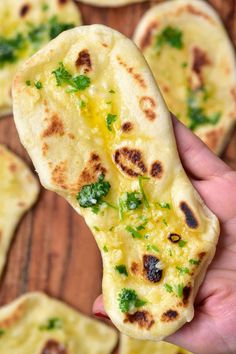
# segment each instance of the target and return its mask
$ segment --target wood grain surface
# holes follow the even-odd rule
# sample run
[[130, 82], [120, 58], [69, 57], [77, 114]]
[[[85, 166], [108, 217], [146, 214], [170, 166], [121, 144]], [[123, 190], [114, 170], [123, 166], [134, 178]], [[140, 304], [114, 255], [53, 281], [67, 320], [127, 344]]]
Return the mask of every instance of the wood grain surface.
[[[42, 189], [39, 199], [34, 208], [25, 215], [16, 232], [9, 254], [8, 261], [0, 285], [0, 305], [7, 303], [23, 293], [29, 291], [40, 290], [65, 301], [87, 315], [91, 315], [92, 303], [101, 290], [101, 281], [102, 271], [100, 254], [93, 237], [84, 222], [64, 200], [55, 194]], [[131, 37], [140, 18], [147, 9], [160, 1], [148, 1], [144, 3], [113, 9], [92, 7], [80, 4], [78, 6], [82, 12], [84, 24], [101, 23], [112, 27]], [[12, 117], [8, 117], [0, 120], [0, 143], [4, 143], [31, 165], [31, 163], [19, 141]], [[236, 0], [211, 0], [210, 2], [219, 12], [227, 28], [232, 39], [236, 45]], [[236, 133], [234, 133], [230, 142], [222, 157], [226, 162], [236, 169]]]

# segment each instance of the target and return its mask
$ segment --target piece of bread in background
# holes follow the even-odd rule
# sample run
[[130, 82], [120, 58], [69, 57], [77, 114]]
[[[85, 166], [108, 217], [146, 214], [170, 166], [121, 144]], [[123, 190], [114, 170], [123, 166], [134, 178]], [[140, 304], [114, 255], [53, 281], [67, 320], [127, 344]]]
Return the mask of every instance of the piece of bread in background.
[[83, 3], [100, 7], [116, 7], [123, 6], [131, 4], [143, 2], [148, 0], [78, 0], [76, 1], [81, 2]]
[[[174, 332], [185, 323], [192, 320], [194, 313], [193, 302], [206, 270], [214, 255], [219, 233], [218, 219], [205, 205], [193, 187], [181, 164], [176, 145], [171, 118], [150, 70], [143, 56], [133, 42], [118, 32], [102, 25], [80, 26], [62, 34], [27, 61], [16, 75], [13, 87], [14, 119], [22, 142], [32, 159], [41, 181], [45, 187], [61, 195], [83, 216], [95, 237], [103, 257], [103, 289], [105, 308], [113, 323], [125, 334], [141, 339], [160, 340]], [[40, 88], [25, 83], [39, 81]]]
[[63, 31], [81, 24], [81, 17], [78, 9], [72, 0], [63, 1], [55, 0], [1, 0], [0, 3], [0, 117], [12, 113], [12, 108], [11, 87], [13, 78], [17, 70], [24, 61], [53, 38]]
[[172, 344], [165, 342], [161, 342], [141, 341], [134, 339], [124, 335], [121, 335], [120, 342], [120, 347], [119, 354], [191, 354], [191, 353], [184, 349], [176, 346]]
[[35, 177], [30, 170], [21, 159], [11, 152], [4, 146], [0, 144], [0, 276], [4, 267], [9, 247], [13, 237], [15, 229], [22, 216], [36, 201], [39, 191], [39, 185]]
[[115, 330], [103, 323], [83, 315], [62, 302], [49, 297], [42, 293], [37, 292], [35, 293], [28, 293], [0, 309], [0, 354], [12, 353], [23, 354], [47, 354], [51, 353], [64, 354], [111, 354], [117, 342], [117, 334]]
[[206, 1], [198, 0], [175, 0], [164, 2], [151, 8], [140, 21], [133, 39], [142, 51], [154, 74], [168, 107], [180, 120], [197, 134], [215, 153], [220, 154], [229, 140], [236, 118], [236, 66], [234, 49], [219, 17], [215, 11]]

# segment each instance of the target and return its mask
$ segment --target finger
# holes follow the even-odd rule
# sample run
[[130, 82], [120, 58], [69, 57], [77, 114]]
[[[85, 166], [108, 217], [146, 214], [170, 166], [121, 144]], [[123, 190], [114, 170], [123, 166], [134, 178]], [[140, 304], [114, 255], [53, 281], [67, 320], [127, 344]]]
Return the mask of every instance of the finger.
[[220, 176], [232, 170], [228, 166], [207, 147], [202, 141], [180, 122], [172, 115], [172, 120], [177, 142], [177, 145], [181, 159], [185, 168], [194, 176], [198, 179], [209, 179], [214, 176]]
[[101, 294], [95, 301], [93, 305], [93, 307], [92, 311], [95, 316], [104, 318], [109, 319], [109, 318], [105, 311], [103, 303], [103, 297]]

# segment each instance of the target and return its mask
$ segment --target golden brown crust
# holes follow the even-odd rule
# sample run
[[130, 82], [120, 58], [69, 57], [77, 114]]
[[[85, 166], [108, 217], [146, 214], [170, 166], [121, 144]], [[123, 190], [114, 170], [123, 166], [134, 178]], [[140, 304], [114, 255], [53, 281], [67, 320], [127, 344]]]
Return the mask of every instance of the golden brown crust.
[[147, 88], [147, 85], [144, 79], [141, 75], [141, 74], [135, 72], [134, 68], [129, 66], [121, 57], [117, 55], [117, 59], [118, 63], [126, 69], [128, 73], [132, 75], [132, 76], [136, 81], [142, 88]]
[[137, 311], [133, 314], [126, 314], [126, 318], [124, 321], [124, 322], [137, 323], [140, 328], [144, 328], [148, 330], [150, 329], [155, 322], [152, 315], [147, 311]]

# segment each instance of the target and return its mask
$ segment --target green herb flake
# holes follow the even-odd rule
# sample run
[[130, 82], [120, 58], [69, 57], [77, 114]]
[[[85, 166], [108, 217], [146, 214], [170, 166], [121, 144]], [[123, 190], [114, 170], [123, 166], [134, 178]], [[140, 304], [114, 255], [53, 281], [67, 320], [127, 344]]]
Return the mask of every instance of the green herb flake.
[[187, 62], [183, 62], [181, 66], [183, 67], [181, 68], [185, 68], [189, 65], [188, 64]]
[[156, 44], [157, 48], [161, 48], [165, 45], [167, 44], [168, 45], [171, 47], [178, 49], [182, 49], [183, 47], [183, 41], [182, 36], [183, 38], [183, 33], [178, 29], [170, 26], [166, 26], [161, 33], [157, 35], [156, 40]]
[[95, 226], [94, 225], [94, 229], [99, 232], [100, 231], [101, 231], [99, 227]]
[[76, 26], [72, 23], [65, 23], [59, 22], [56, 16], [53, 16], [49, 22], [50, 27], [49, 31], [49, 35], [51, 40], [55, 38], [61, 33], [67, 30], [74, 28]]
[[86, 107], [86, 102], [83, 100], [79, 100], [79, 108], [81, 109], [85, 107]]
[[54, 74], [56, 79], [57, 85], [58, 86], [68, 85], [69, 87], [67, 90], [68, 93], [77, 92], [80, 90], [84, 90], [88, 87], [89, 87], [91, 82], [89, 77], [85, 75], [74, 76], [74, 77], [71, 75], [62, 62], [60, 62], [58, 68], [51, 73]]
[[195, 265], [199, 265], [201, 261], [200, 260], [190, 259], [189, 262], [190, 264]]
[[122, 313], [127, 313], [135, 308], [138, 308], [143, 306], [147, 303], [145, 300], [139, 299], [137, 293], [132, 289], [123, 288], [119, 294], [118, 297], [119, 307]]
[[166, 220], [167, 219], [163, 219], [162, 221], [164, 225], [168, 226], [168, 224]]
[[106, 125], [109, 131], [112, 131], [112, 125], [117, 119], [117, 115], [114, 115], [109, 113], [106, 118]]
[[138, 178], [139, 186], [142, 196], [143, 201], [146, 208], [149, 208], [150, 206], [146, 195], [144, 191], [143, 184], [143, 182], [142, 184], [143, 180], [149, 180], [149, 177], [147, 177], [139, 176]]
[[176, 293], [180, 299], [181, 298], [183, 297], [183, 293], [184, 285], [182, 284], [178, 284], [176, 287]]
[[166, 283], [164, 285], [165, 290], [169, 293], [172, 293], [173, 291], [173, 287], [170, 285]]
[[48, 319], [47, 323], [43, 325], [42, 325], [38, 328], [41, 330], [51, 330], [62, 329], [63, 327], [63, 321], [59, 318], [52, 318]]
[[0, 328], [0, 337], [4, 335], [6, 331], [5, 330], [5, 329]]
[[137, 230], [130, 226], [126, 226], [126, 228], [125, 228], [127, 232], [129, 232], [131, 234], [133, 238], [137, 238], [140, 239], [144, 237], [137, 231]]
[[49, 5], [45, 3], [43, 4], [42, 5], [42, 11], [45, 12], [49, 9]]
[[142, 203], [142, 196], [139, 192], [133, 191], [135, 192], [127, 192], [126, 195], [126, 206], [128, 210], [134, 210], [139, 208]]
[[167, 209], [169, 209], [170, 211], [171, 207], [170, 204], [165, 202], [161, 202], [157, 204], [162, 208]]
[[[102, 198], [108, 194], [111, 187], [110, 183], [109, 182], [104, 180], [104, 175], [100, 175], [97, 182], [94, 183], [89, 185], [83, 186], [79, 193], [78, 192], [77, 197], [76, 197], [78, 201], [80, 206], [84, 208], [94, 207], [98, 207], [99, 205], [103, 203], [103, 202]], [[94, 208], [93, 212], [95, 209], [95, 213], [98, 210]]]
[[116, 268], [115, 269], [117, 272], [126, 276], [128, 276], [128, 274], [127, 269], [125, 265], [118, 265], [114, 267]]
[[22, 34], [17, 34], [14, 38], [10, 38], [6, 39], [6, 38], [0, 36], [0, 67], [2, 67], [7, 63], [12, 63], [18, 60], [19, 57], [21, 52], [24, 48], [26, 43], [25, 39]]
[[39, 81], [36, 81], [34, 84], [37, 89], [39, 90], [43, 88], [43, 84]]
[[27, 86], [31, 86], [31, 81], [30, 80], [26, 80], [26, 82], [25, 82]]
[[103, 250], [106, 254], [108, 251], [108, 249], [106, 245], [103, 246]]
[[115, 210], [118, 210], [118, 207], [106, 201], [102, 201], [102, 203], [111, 208]]
[[181, 240], [178, 242], [179, 247], [181, 248], [185, 247], [185, 246], [187, 243], [187, 241]]
[[158, 246], [157, 248], [155, 245], [148, 244], [146, 248], [148, 252], [149, 251], [159, 252]]
[[115, 92], [112, 88], [110, 91], [109, 89], [109, 93], [114, 94], [115, 94]]
[[188, 274], [189, 274], [189, 268], [185, 267], [182, 267], [176, 266], [176, 268], [180, 273], [181, 275]]
[[28, 34], [28, 37], [31, 42], [37, 47], [38, 46], [43, 42], [45, 42], [46, 38], [47, 28], [45, 24], [41, 24], [35, 27], [32, 27], [34, 26], [30, 24], [30, 28], [31, 28]]

